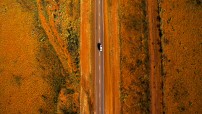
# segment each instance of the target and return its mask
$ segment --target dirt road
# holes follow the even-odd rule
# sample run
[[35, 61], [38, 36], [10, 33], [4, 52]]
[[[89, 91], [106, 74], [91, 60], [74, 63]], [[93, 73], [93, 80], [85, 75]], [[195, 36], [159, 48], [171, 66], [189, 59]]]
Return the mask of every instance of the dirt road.
[[161, 49], [161, 45], [159, 45], [160, 39], [159, 32], [160, 32], [158, 28], [158, 24], [160, 24], [160, 23], [157, 17], [158, 17], [158, 2], [155, 0], [147, 0], [148, 6], [148, 18], [149, 24], [149, 41], [150, 67], [150, 81], [151, 87], [150, 85], [151, 91], [151, 110], [152, 114], [158, 114], [162, 113], [162, 100], [161, 79], [162, 75], [161, 68], [161, 53], [159, 50]]

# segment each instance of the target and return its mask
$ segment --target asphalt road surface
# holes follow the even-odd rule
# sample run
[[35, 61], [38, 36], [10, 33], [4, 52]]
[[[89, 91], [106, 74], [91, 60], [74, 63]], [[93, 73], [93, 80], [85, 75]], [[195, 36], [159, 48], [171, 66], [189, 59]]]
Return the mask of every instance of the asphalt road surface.
[[[96, 104], [95, 109], [96, 114], [104, 114], [105, 110], [104, 112], [104, 25], [103, 4], [103, 0], [95, 0], [95, 33], [95, 47], [96, 45], [95, 54], [95, 100]], [[101, 43], [103, 48], [101, 53], [98, 49], [97, 43]]]

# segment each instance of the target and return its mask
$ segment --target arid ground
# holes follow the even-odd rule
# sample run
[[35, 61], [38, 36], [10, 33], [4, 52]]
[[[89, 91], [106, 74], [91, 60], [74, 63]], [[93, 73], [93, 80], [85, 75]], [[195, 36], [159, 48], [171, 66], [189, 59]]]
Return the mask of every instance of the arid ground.
[[[202, 0], [104, 0], [104, 30], [105, 88], [105, 114], [147, 114], [151, 113], [156, 114], [182, 114], [202, 114], [202, 21]], [[95, 37], [94, 31], [95, 23], [94, 16], [95, 0], [1, 0], [0, 3], [0, 114], [59, 114], [92, 114], [95, 109], [95, 84], [94, 59], [95, 55], [92, 53], [98, 48], [94, 45]]]
[[0, 98], [0, 114], [13, 114], [20, 113], [25, 114], [34, 113], [44, 113], [48, 114], [55, 113], [78, 113], [80, 108], [80, 69], [79, 60], [80, 22], [80, 0], [62, 0], [58, 1], [46, 0], [2, 0], [0, 3], [0, 44]]

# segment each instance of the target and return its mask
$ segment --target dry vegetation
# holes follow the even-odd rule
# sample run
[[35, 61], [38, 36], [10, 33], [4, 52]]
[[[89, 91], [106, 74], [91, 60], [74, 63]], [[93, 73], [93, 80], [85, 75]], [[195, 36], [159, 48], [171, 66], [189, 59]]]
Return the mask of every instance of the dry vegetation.
[[121, 83], [120, 87], [121, 95], [121, 107], [122, 113], [149, 113], [150, 111], [150, 94], [149, 85], [150, 81], [149, 72], [149, 66], [148, 43], [148, 31], [147, 26], [148, 28], [146, 13], [146, 2], [145, 0], [135, 1], [125, 0], [121, 0], [120, 5], [120, 12], [119, 10], [120, 16], [120, 33], [121, 55]]
[[[82, 45], [88, 49], [81, 52], [89, 56], [83, 57], [84, 74], [81, 85], [80, 82], [80, 17], [80, 0], [3, 0], [0, 4], [0, 95], [0, 113], [49, 113], [64, 113], [73, 114], [80, 113], [80, 109], [87, 108], [82, 111], [93, 112], [94, 106], [94, 93], [91, 57], [90, 53], [94, 49], [90, 42], [93, 37], [91, 29], [93, 28], [92, 21], [92, 17], [93, 1], [87, 2], [83, 8], [87, 7], [83, 15], [88, 11], [88, 15], [84, 16], [84, 22], [82, 28], [87, 28], [83, 32], [84, 38], [88, 45]], [[202, 76], [201, 78], [202, 70], [201, 62], [202, 51], [201, 29], [202, 0], [157, 0], [159, 5], [159, 15], [156, 20], [160, 22], [158, 27], [160, 31], [159, 35], [162, 39], [159, 43], [162, 62], [163, 94], [163, 109], [164, 113], [202, 113]], [[148, 26], [147, 7], [146, 0], [121, 0], [117, 3], [115, 0], [107, 0], [107, 18], [109, 18], [106, 30], [108, 30], [105, 46], [107, 59], [110, 71], [105, 71], [109, 76], [107, 82], [110, 86], [108, 89], [108, 106], [114, 108], [108, 110], [118, 111], [119, 105], [116, 106], [118, 93], [113, 87], [119, 84], [113, 80], [117, 70], [116, 61], [113, 57], [117, 57], [119, 49], [118, 43], [114, 43], [119, 37], [120, 49], [120, 89], [121, 113], [127, 113], [131, 114], [140, 113], [150, 113], [151, 102], [150, 81], [150, 68], [148, 46]], [[82, 102], [84, 106], [80, 106], [80, 86], [82, 85]], [[119, 19], [116, 18], [117, 15], [112, 13], [119, 11]], [[119, 10], [115, 11], [117, 6]], [[120, 6], [112, 4], [116, 3]]]
[[[188, 0], [176, 1], [172, 0], [168, 1], [162, 0], [158, 0], [159, 16], [155, 19], [161, 23], [157, 27], [159, 30], [159, 35], [162, 39], [157, 43], [160, 47], [159, 53], [161, 53], [162, 71], [162, 76], [163, 82], [162, 86], [163, 96], [163, 112], [168, 114], [173, 113], [201, 113], [202, 111], [200, 107], [202, 105], [200, 101], [202, 100], [201, 94], [202, 90], [201, 73], [201, 55], [201, 16], [202, 12], [201, 8], [202, 0]], [[147, 88], [150, 88], [149, 66], [148, 43], [148, 30], [146, 6], [146, 0], [138, 1], [125, 1], [121, 0], [120, 3], [120, 33], [121, 55], [121, 81], [120, 85], [121, 97], [121, 103], [122, 113], [149, 113], [151, 101], [150, 100], [150, 90]]]
[[[29, 112], [38, 113], [79, 113], [80, 105], [79, 99], [80, 95], [80, 56], [79, 52], [80, 28], [80, 0], [15, 0], [5, 0], [0, 3], [0, 9], [1, 13], [0, 18], [2, 22], [1, 25], [4, 26], [5, 30], [1, 29], [1, 43], [0, 48], [2, 52], [0, 60], [5, 60], [10, 64], [1, 64], [1, 69], [6, 72], [0, 72], [1, 77], [0, 79], [2, 83], [0, 85], [1, 90], [0, 101], [0, 113], [31, 113]], [[8, 43], [4, 39], [11, 40], [12, 37], [12, 42]], [[7, 84], [12, 79], [12, 83], [7, 85]], [[2, 51], [7, 48], [10, 51]], [[8, 61], [16, 61], [13, 63]], [[7, 80], [6, 82], [2, 82], [3, 80]], [[16, 88], [11, 86], [16, 85]], [[14, 107], [18, 110], [13, 110]], [[10, 36], [6, 34], [9, 32]], [[14, 100], [10, 97], [16, 98]], [[3, 54], [8, 52], [8, 54]], [[13, 21], [9, 20], [13, 19]]]
[[164, 112], [169, 114], [170, 113], [202, 113], [202, 109], [201, 108], [202, 104], [201, 99], [202, 101], [202, 80], [201, 76], [202, 72], [202, 58], [201, 60], [202, 54], [201, 48], [202, 36], [201, 32], [202, 30], [201, 26], [202, 24], [201, 18], [202, 12], [202, 0], [182, 0], [178, 1], [172, 0], [170, 1], [159, 1], [159, 10], [161, 25], [161, 34], [163, 69], [163, 79], [164, 84], [163, 88], [164, 94]]
[[[79, 27], [80, 21], [80, 1], [78, 0], [69, 0], [71, 1], [65, 0], [57, 1], [47, 0], [45, 1], [41, 0], [37, 0], [39, 19], [43, 29], [45, 32], [48, 40], [50, 44], [56, 53], [56, 55], [59, 59], [62, 66], [60, 67], [64, 68], [64, 72], [59, 76], [54, 76], [60, 74], [60, 73], [56, 73], [57, 69], [56, 69], [52, 71], [56, 74], [51, 77], [48, 78], [55, 91], [56, 96], [55, 97], [55, 102], [57, 105], [57, 112], [64, 113], [79, 113], [79, 100], [80, 82], [79, 59], [79, 31], [80, 25]], [[58, 64], [53, 64], [54, 66]], [[46, 55], [49, 56], [49, 54]]]

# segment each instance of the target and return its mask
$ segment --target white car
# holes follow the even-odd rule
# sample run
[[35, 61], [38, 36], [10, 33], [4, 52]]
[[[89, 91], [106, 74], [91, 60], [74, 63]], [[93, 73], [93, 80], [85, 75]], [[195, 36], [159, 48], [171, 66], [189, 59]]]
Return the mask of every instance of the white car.
[[97, 45], [98, 47], [98, 49], [101, 53], [102, 51], [102, 45], [103, 44], [99, 43]]

